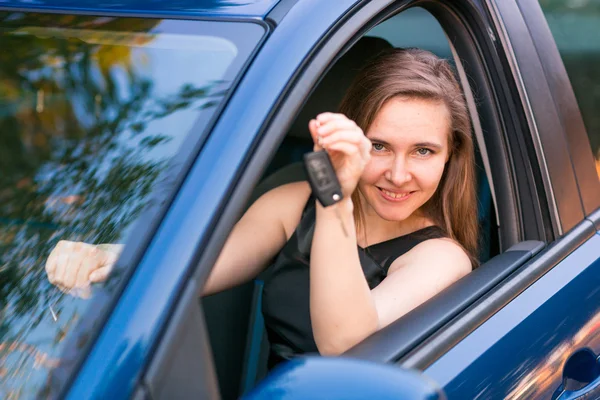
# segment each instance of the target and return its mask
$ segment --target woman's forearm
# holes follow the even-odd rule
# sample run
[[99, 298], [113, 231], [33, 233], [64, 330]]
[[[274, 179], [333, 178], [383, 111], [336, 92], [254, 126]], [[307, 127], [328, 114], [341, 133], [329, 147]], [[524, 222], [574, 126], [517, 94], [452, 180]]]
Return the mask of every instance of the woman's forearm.
[[[311, 251], [310, 280], [310, 307], [311, 319], [315, 340], [321, 354], [340, 354], [373, 333], [378, 329], [378, 317], [372, 296], [359, 261], [351, 200], [348, 198], [335, 206], [324, 208], [317, 204], [317, 218]], [[339, 214], [345, 226], [346, 235], [334, 208], [339, 206]]]

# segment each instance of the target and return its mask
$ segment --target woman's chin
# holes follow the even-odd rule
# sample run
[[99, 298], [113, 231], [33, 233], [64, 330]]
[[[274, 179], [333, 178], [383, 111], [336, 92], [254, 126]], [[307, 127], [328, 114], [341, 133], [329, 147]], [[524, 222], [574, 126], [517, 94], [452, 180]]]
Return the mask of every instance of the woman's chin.
[[413, 207], [406, 207], [409, 205], [407, 204], [391, 206], [387, 205], [382, 205], [378, 204], [374, 209], [375, 213], [381, 218], [387, 221], [403, 221], [410, 217], [413, 213], [415, 211]]
[[393, 203], [380, 198], [371, 203], [372, 208], [379, 217], [387, 221], [403, 221], [409, 218], [419, 208], [415, 206], [415, 198], [409, 199], [405, 202]]

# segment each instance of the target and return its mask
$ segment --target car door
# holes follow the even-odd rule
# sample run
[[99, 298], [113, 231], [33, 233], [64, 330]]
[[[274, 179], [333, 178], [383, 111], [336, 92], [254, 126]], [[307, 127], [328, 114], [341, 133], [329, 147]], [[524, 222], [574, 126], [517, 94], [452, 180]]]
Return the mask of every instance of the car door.
[[[476, 87], [481, 100], [474, 105], [475, 115], [481, 112], [482, 142], [492, 164], [491, 175], [496, 190], [497, 212], [501, 222], [501, 250], [505, 251], [451, 290], [428, 305], [433, 311], [427, 314], [422, 307], [411, 315], [410, 323], [403, 319], [370, 338], [346, 355], [383, 362], [398, 361], [400, 353], [419, 349], [426, 338], [487, 293], [498, 289], [503, 280], [533, 258], [547, 242], [552, 242], [557, 234], [553, 229], [561, 223], [560, 217], [568, 221], [569, 215], [558, 214], [550, 189], [547, 190], [536, 158], [531, 157], [527, 149], [536, 150], [525, 118], [519, 119], [522, 113], [511, 109], [522, 103], [506, 80], [513, 80], [512, 75], [502, 76], [508, 70], [498, 55], [490, 56], [477, 46], [494, 48], [498, 43], [484, 21], [489, 21], [483, 4], [470, 2], [404, 2], [372, 1], [358, 4], [354, 12], [335, 26], [328, 35], [321, 39], [321, 46], [313, 50], [313, 57], [298, 74], [299, 78], [289, 89], [291, 93], [276, 110], [275, 123], [264, 134], [264, 146], [258, 149], [274, 149], [271, 138], [276, 137], [273, 130], [285, 130], [290, 119], [323, 67], [323, 59], [331, 59], [347, 42], [351, 43], [376, 24], [411, 5], [421, 5], [443, 22], [457, 52], [465, 60], [462, 66], [468, 74], [468, 79], [478, 79]], [[563, 183], [574, 190], [565, 192], [567, 196], [560, 205], [575, 198], [579, 205], [579, 193], [572, 173], [571, 180], [565, 179]], [[270, 38], [275, 43], [288, 26], [297, 26], [286, 16]], [[290, 14], [297, 18], [307, 17], [300, 12], [314, 6], [308, 2], [292, 6]], [[570, 220], [576, 224], [583, 219], [583, 211], [575, 209], [575, 217]], [[482, 43], [472, 43], [471, 30], [476, 30]], [[397, 328], [413, 329], [408, 335], [397, 336]], [[497, 111], [490, 110], [496, 105], [491, 104], [494, 97], [500, 97]], [[299, 50], [310, 44], [295, 42]], [[254, 153], [256, 163], [261, 163], [260, 153]], [[280, 69], [283, 63], [272, 64]], [[450, 29], [460, 25], [465, 29]], [[463, 19], [458, 19], [455, 13], [459, 13]]]
[[[502, 224], [500, 249], [506, 251], [470, 279], [467, 285], [455, 286], [454, 292], [466, 287], [468, 298], [459, 292], [460, 307], [441, 315], [436, 307], [434, 332], [450, 335], [450, 330], [439, 329], [461, 311], [478, 301], [488, 305], [479, 317], [484, 318], [500, 308], [498, 302], [491, 305], [480, 299], [488, 293], [502, 293], [499, 283], [514, 272], [526, 271], [528, 278], [541, 267], [522, 266], [537, 254], [545, 242], [553, 242], [560, 234], [559, 227], [581, 223], [584, 215], [580, 205], [569, 211], [565, 204], [575, 198], [579, 202], [580, 196], [572, 169], [561, 182], [567, 189], [558, 206], [552, 192], [552, 182], [544, 175], [535, 155], [535, 142], [527, 118], [519, 119], [526, 112], [510, 109], [522, 105], [518, 90], [512, 91], [515, 77], [503, 73], [510, 70], [497, 53], [490, 56], [475, 45], [481, 45], [489, 52], [499, 45], [496, 36], [485, 24], [486, 6], [478, 2], [400, 2], [382, 1], [337, 3], [325, 9], [307, 1], [275, 8], [273, 17], [278, 25], [252, 65], [216, 127], [193, 170], [195, 179], [199, 179], [201, 171], [212, 167], [215, 172], [203, 187], [190, 192], [189, 197], [200, 196], [212, 200], [203, 206], [223, 207], [223, 212], [215, 216], [201, 215], [197, 218], [208, 218], [202, 226], [214, 228], [196, 250], [200, 261], [194, 280], [189, 282], [190, 288], [202, 282], [213, 263], [224, 238], [237, 217], [250, 190], [255, 184], [281, 139], [285, 130], [306, 96], [328, 64], [346, 45], [359, 37], [361, 32], [410, 5], [424, 5], [448, 26], [461, 24], [466, 29], [449, 31], [457, 52], [467, 60], [463, 66], [471, 78], [484, 81], [489, 74], [495, 82], [478, 84], [479, 95], [491, 101], [497, 95], [500, 111], [494, 112], [485, 100], [476, 105], [476, 109], [486, 117], [481, 119], [485, 134], [483, 141], [493, 167], [491, 173], [496, 192], [497, 212]], [[155, 355], [139, 387], [139, 391], [160, 397], [164, 383], [176, 379], [177, 374], [168, 372], [173, 362], [178, 339], [184, 332], [185, 309], [193, 299], [197, 290], [188, 288], [179, 300], [178, 309], [160, 340]], [[429, 326], [428, 331], [411, 342], [406, 359], [399, 357], [406, 365], [424, 368], [423, 359], [431, 362], [453, 345], [459, 336], [446, 336], [448, 347], [429, 345], [436, 335]], [[379, 344], [398, 344], [394, 330], [401, 322], [368, 340], [362, 354], [367, 358], [385, 362], [398, 361], [397, 354], [380, 360]], [[537, 261], [546, 267], [549, 256], [555, 260], [564, 256], [566, 241], [561, 248], [549, 247]], [[219, 181], [229, 182], [228, 189], [222, 188], [216, 193], [211, 193], [209, 187]], [[476, 322], [453, 325], [461, 333], [476, 327]], [[313, 29], [300, 37], [293, 34], [309, 21]], [[470, 30], [477, 30], [476, 39], [486, 42], [471, 44]], [[220, 151], [224, 159], [216, 159], [210, 155]], [[413, 316], [415, 320], [424, 314], [421, 308]], [[270, 78], [267, 86], [260, 78], [266, 75]], [[239, 145], [235, 148], [226, 147], [232, 141]], [[565, 159], [565, 153], [558, 153], [558, 160]], [[195, 215], [201, 209], [187, 208]], [[465, 18], [457, 21], [455, 12]], [[259, 141], [254, 136], [255, 132], [260, 132]], [[581, 231], [574, 231], [576, 241]], [[197, 345], [205, 350], [206, 344]]]
[[[595, 331], [597, 326], [598, 236], [596, 230], [600, 197], [590, 145], [571, 89], [564, 86], [567, 77], [555, 47], [546, 48], [550, 33], [536, 30], [531, 16], [518, 8], [527, 5], [543, 17], [537, 3], [439, 2], [420, 3], [442, 21], [470, 78], [478, 83], [480, 98], [493, 98], [498, 108], [499, 126], [489, 124], [493, 114], [482, 105], [478, 111], [488, 125], [485, 139], [493, 166], [494, 185], [507, 178], [516, 192], [515, 212], [505, 211], [520, 220], [511, 238], [510, 220], [504, 219], [500, 228], [504, 230], [504, 252], [431, 301], [349, 351], [347, 355], [376, 361], [397, 362], [403, 366], [422, 369], [443, 387], [450, 398], [525, 398], [564, 393], [578, 389], [589, 390], [594, 383], [595, 360], [598, 352]], [[506, 145], [509, 167], [502, 172], [500, 156], [493, 154], [495, 139], [498, 147]], [[496, 190], [498, 209], [510, 208], [511, 195]], [[580, 369], [571, 367], [583, 361], [588, 362]], [[568, 379], [562, 387], [563, 372]], [[490, 92], [485, 92], [487, 80]]]

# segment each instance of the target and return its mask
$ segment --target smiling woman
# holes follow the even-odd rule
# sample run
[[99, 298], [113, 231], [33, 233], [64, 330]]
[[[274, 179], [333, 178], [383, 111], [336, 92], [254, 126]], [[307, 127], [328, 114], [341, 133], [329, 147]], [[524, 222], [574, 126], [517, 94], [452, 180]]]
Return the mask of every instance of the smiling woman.
[[[477, 265], [477, 221], [472, 210], [476, 210], [474, 164], [474, 153], [469, 115], [461, 90], [448, 63], [429, 52], [417, 49], [388, 51], [372, 62], [358, 75], [341, 104], [340, 111], [357, 122], [374, 144], [373, 159], [366, 168], [353, 198], [355, 205], [355, 218], [359, 223], [368, 216], [366, 212], [373, 211], [386, 220], [403, 221], [404, 230], [396, 234], [407, 233], [423, 224], [422, 219], [443, 229], [449, 237], [464, 247], [473, 264]], [[377, 200], [383, 197], [388, 200], [399, 194], [407, 195], [404, 207], [388, 209], [386, 204]], [[368, 207], [359, 206], [364, 198]], [[388, 196], [382, 190], [373, 192], [374, 188], [387, 190]]]

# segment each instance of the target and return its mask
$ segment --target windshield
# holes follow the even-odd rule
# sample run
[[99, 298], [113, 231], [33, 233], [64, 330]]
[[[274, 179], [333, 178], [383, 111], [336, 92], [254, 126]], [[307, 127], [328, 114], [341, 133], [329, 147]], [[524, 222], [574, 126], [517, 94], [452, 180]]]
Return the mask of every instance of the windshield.
[[105, 246], [108, 251], [128, 242], [130, 232], [141, 212], [150, 202], [170, 193], [156, 193], [156, 184], [175, 190], [164, 183], [179, 172], [172, 166], [189, 144], [199, 141], [247, 59], [264, 32], [259, 25], [242, 23], [101, 17], [0, 12], [0, 184], [0, 398], [26, 398], [56, 394], [60, 385], [50, 378], [50, 371], [59, 367], [63, 376], [84, 355], [77, 352], [64, 357], [63, 345], [91, 303], [90, 297], [105, 297], [107, 303], [117, 292], [107, 290], [108, 283], [93, 284], [88, 288], [70, 289], [50, 284], [45, 269], [48, 257], [59, 241], [81, 242]]

